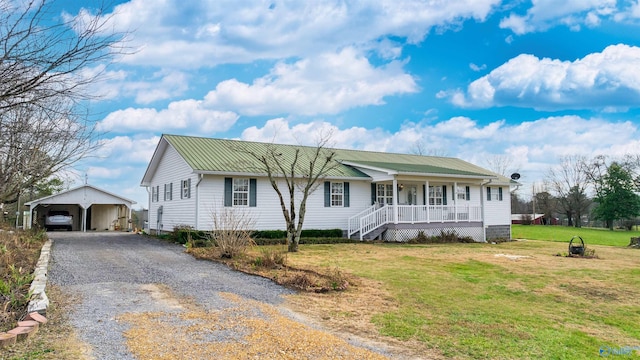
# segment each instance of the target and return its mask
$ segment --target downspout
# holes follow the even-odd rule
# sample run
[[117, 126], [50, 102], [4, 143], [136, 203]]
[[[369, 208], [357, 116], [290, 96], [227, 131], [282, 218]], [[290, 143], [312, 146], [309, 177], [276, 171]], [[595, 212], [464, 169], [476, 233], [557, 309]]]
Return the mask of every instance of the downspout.
[[200, 208], [199, 186], [204, 177], [204, 174], [199, 174], [199, 176], [198, 180], [195, 185], [195, 200], [196, 204], [195, 209], [195, 229], [199, 231], [199, 206]]
[[483, 242], [487, 243], [486, 230], [485, 207], [485, 186], [491, 183], [493, 179], [490, 179], [490, 180], [486, 182], [481, 184], [481, 192], [480, 196], [481, 202], [481, 213], [483, 232]]
[[145, 229], [144, 222], [144, 215], [143, 218], [143, 223], [142, 221], [143, 228], [143, 232], [149, 231], [149, 235], [150, 233], [150, 224], [151, 224], [149, 220], [150, 220], [151, 210], [151, 193], [149, 189], [150, 188], [149, 186], [145, 186], [146, 190], [148, 194], [147, 220], [146, 220], [149, 227], [149, 229]]

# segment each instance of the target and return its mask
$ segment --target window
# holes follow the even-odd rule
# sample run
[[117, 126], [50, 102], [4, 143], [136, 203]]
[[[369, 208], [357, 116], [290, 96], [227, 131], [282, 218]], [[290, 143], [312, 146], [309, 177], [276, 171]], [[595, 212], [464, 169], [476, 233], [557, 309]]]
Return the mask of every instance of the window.
[[470, 187], [468, 186], [458, 186], [457, 189], [457, 199], [460, 200], [466, 200], [466, 201], [470, 200]]
[[443, 205], [443, 187], [441, 186], [429, 186], [429, 205]]
[[172, 183], [168, 183], [170, 184], [164, 184], [164, 199], [165, 201], [169, 201], [172, 200]]
[[233, 206], [248, 206], [249, 192], [249, 178], [233, 178]]
[[251, 178], [224, 178], [224, 207], [241, 206], [257, 207], [257, 179]]
[[340, 182], [341, 183], [333, 183], [332, 181], [331, 186], [331, 207], [341, 207], [343, 206], [344, 194], [344, 184]]
[[391, 184], [377, 184], [376, 201], [380, 204], [392, 204], [393, 202], [393, 185]]
[[191, 179], [186, 179], [188, 180], [182, 180], [181, 183], [181, 197], [182, 199], [186, 199], [191, 197]]
[[503, 189], [502, 187], [498, 187], [497, 190], [498, 190], [496, 194], [495, 190], [492, 194], [492, 189], [491, 187], [487, 187], [487, 200], [490, 201], [494, 200], [499, 201], [503, 201]]

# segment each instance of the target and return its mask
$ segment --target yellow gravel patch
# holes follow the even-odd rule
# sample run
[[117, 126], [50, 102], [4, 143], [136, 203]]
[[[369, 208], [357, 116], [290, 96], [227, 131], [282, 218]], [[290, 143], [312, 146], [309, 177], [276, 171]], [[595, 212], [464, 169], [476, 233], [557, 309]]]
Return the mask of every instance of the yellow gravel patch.
[[131, 313], [120, 316], [119, 320], [130, 324], [131, 328], [124, 333], [130, 351], [139, 359], [197, 359], [201, 358], [248, 359], [387, 359], [383, 355], [351, 345], [337, 336], [315, 329], [284, 316], [273, 306], [251, 300], [245, 299], [233, 294], [223, 293], [222, 297], [229, 302], [230, 306], [224, 310], [208, 311], [197, 309], [175, 312]]

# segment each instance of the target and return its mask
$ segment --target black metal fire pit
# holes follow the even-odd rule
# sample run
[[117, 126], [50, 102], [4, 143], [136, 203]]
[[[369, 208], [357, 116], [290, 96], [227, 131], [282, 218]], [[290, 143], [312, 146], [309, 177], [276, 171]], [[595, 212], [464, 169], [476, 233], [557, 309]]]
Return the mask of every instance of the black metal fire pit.
[[573, 236], [570, 241], [568, 249], [569, 256], [574, 255], [584, 256], [585, 252], [585, 244], [583, 239], [579, 236]]

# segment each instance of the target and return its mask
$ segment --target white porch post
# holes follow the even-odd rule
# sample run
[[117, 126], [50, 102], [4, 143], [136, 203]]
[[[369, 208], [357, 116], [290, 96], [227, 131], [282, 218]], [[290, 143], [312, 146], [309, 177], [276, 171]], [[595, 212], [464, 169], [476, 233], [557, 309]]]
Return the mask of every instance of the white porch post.
[[454, 182], [453, 191], [454, 209], [455, 221], [457, 224], [458, 220], [458, 195], [457, 197], [458, 189], [458, 185], [457, 180], [456, 182]]
[[393, 191], [393, 199], [394, 219], [394, 224], [398, 224], [398, 186], [396, 177], [394, 175], [393, 183], [392, 181]]
[[429, 203], [429, 182], [427, 179], [425, 182], [425, 192], [424, 196], [426, 212], [426, 220], [429, 224], [430, 220]]

